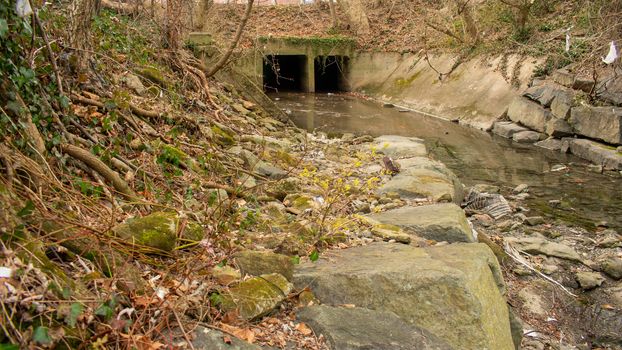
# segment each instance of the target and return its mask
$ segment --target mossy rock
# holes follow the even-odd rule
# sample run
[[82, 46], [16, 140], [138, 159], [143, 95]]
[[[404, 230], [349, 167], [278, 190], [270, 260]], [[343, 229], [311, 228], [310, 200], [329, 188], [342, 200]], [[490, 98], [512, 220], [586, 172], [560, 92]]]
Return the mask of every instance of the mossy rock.
[[234, 255], [235, 262], [239, 267], [243, 274], [257, 276], [269, 273], [278, 273], [290, 280], [293, 278], [294, 265], [292, 259], [288, 256], [267, 251], [257, 251], [247, 250], [239, 252]]
[[[124, 239], [129, 242], [151, 247], [167, 252], [171, 251], [176, 247], [177, 241], [177, 233], [179, 229], [180, 219], [176, 213], [168, 212], [157, 212], [144, 217], [131, 219], [124, 223], [116, 226], [112, 230], [115, 235]], [[199, 224], [195, 222], [190, 221], [186, 223], [184, 231], [184, 238], [195, 241], [200, 241], [203, 237], [203, 230]]]
[[142, 67], [138, 69], [137, 68], [136, 73], [140, 75], [154, 83], [159, 85], [167, 89], [169, 85], [165, 76], [161, 72], [161, 71], [156, 68], [152, 67]]
[[223, 296], [223, 300], [221, 307], [226, 311], [237, 309], [241, 318], [248, 320], [252, 320], [267, 314], [276, 308], [288, 295], [293, 290], [293, 285], [283, 276], [277, 273], [266, 274], [246, 280], [231, 288], [228, 293]]
[[295, 209], [299, 211], [304, 211], [308, 209], [313, 209], [317, 208], [317, 204], [312, 197], [307, 195], [301, 194], [293, 194], [285, 197], [286, 204]]
[[226, 131], [222, 128], [216, 125], [212, 125], [211, 129], [215, 136], [217, 142], [223, 145], [232, 145], [236, 143], [234, 136], [234, 134]]
[[177, 166], [184, 164], [188, 165], [190, 158], [186, 153], [179, 149], [171, 145], [165, 144], [160, 146], [159, 156], [159, 160]]

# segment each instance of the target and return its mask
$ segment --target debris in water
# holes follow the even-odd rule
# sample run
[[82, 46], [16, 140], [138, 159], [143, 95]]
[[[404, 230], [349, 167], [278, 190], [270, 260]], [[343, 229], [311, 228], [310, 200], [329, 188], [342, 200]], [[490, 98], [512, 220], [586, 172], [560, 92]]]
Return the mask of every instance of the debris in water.
[[502, 195], [498, 194], [480, 193], [473, 189], [470, 189], [462, 205], [466, 212], [480, 212], [485, 213], [491, 216], [496, 220], [505, 216], [511, 214], [512, 210], [507, 201]]

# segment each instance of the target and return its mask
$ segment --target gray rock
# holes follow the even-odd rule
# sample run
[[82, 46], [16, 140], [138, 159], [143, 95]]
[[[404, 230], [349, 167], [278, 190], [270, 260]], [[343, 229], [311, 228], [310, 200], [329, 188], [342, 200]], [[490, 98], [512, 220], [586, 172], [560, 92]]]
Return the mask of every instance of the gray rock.
[[436, 202], [448, 202], [461, 203], [463, 196], [463, 187], [459, 180], [452, 171], [447, 168], [444, 164], [425, 157], [414, 157], [405, 159], [399, 161], [402, 171], [391, 179], [377, 190], [377, 195], [382, 195], [392, 193], [397, 193], [402, 198], [430, 198]]
[[515, 122], [528, 127], [531, 129], [541, 132], [545, 132], [545, 127], [546, 123], [551, 117], [550, 112], [536, 102], [533, 102], [523, 97], [515, 97], [509, 105], [507, 114], [510, 119]]
[[542, 224], [545, 222], [543, 217], [541, 216], [533, 216], [531, 217], [526, 217], [525, 221], [531, 226], [534, 226]]
[[[182, 330], [178, 328], [170, 330], [164, 330], [162, 333], [162, 337], [159, 341], [167, 345], [178, 344], [185, 344], [187, 337], [191, 339], [192, 347], [197, 350], [261, 350], [262, 347], [244, 341], [218, 330], [213, 329], [201, 326], [195, 326], [186, 336]], [[182, 346], [179, 347], [182, 348], [189, 345]]]
[[622, 154], [619, 153], [611, 147], [594, 141], [584, 139], [564, 138], [562, 140], [562, 147], [561, 151], [569, 150], [573, 154], [579, 157], [590, 161], [593, 163], [601, 165], [608, 170], [622, 170]]
[[384, 154], [395, 159], [402, 158], [427, 156], [427, 150], [423, 140], [418, 138], [392, 135], [384, 135], [376, 138], [373, 145], [378, 153]]
[[595, 81], [591, 78], [583, 77], [576, 77], [574, 82], [572, 86], [572, 88], [577, 90], [581, 90], [587, 93], [591, 93], [595, 85]]
[[313, 329], [316, 335], [323, 334], [332, 349], [349, 350], [377, 349], [382, 350], [402, 349], [406, 350], [415, 349], [452, 349], [448, 344], [429, 332], [423, 329], [405, 322], [392, 312], [379, 310], [371, 310], [357, 307], [353, 308], [334, 307], [323, 305], [318, 305], [302, 309], [298, 314], [298, 319], [307, 324]]
[[527, 237], [523, 238], [509, 237], [504, 240], [509, 243], [517, 249], [532, 254], [541, 254], [579, 262], [583, 262], [580, 256], [573, 248], [556, 242], [550, 241], [542, 237]]
[[562, 143], [561, 140], [553, 138], [548, 138], [548, 139], [534, 143], [536, 144], [533, 145], [553, 151], [560, 151]]
[[512, 138], [514, 142], [521, 143], [532, 143], [536, 142], [540, 140], [540, 133], [533, 131], [520, 131], [522, 132], [515, 133]]
[[503, 122], [498, 122], [494, 123], [492, 131], [493, 133], [506, 138], [511, 138], [515, 134], [524, 131], [530, 130], [513, 122], [501, 121]]
[[599, 273], [593, 272], [580, 271], [575, 274], [577, 282], [579, 283], [580, 287], [584, 289], [584, 290], [588, 290], [593, 289], [601, 285], [606, 279]]
[[270, 163], [263, 161], [259, 161], [252, 170], [261, 175], [268, 177], [272, 179], [283, 179], [288, 176], [288, 173], [284, 170]]
[[124, 75], [121, 79], [125, 84], [128, 88], [132, 89], [135, 92], [140, 95], [142, 95], [146, 89], [139, 77], [133, 74], [128, 74]]
[[569, 90], [561, 90], [557, 92], [555, 97], [551, 105], [551, 111], [553, 116], [559, 119], [566, 120], [570, 115], [570, 111], [573, 106], [574, 100], [574, 93]]
[[529, 185], [523, 183], [518, 185], [513, 189], [513, 193], [517, 194], [519, 193], [528, 192], [529, 188]]
[[510, 330], [508, 310], [503, 295], [505, 288], [501, 278], [499, 265], [494, 255], [485, 244], [457, 244], [426, 248], [417, 248], [407, 245], [383, 243], [373, 243], [369, 245], [331, 252], [314, 263], [305, 262], [296, 269], [294, 280], [297, 287], [310, 287], [321, 303], [334, 305], [353, 304], [359, 307], [393, 312], [406, 322], [422, 328], [444, 340], [457, 349], [514, 349]]
[[538, 102], [545, 107], [549, 107], [555, 97], [558, 90], [562, 88], [557, 85], [548, 83], [546, 84], [536, 85], [531, 87], [527, 89], [523, 95], [533, 100]]
[[279, 273], [289, 280], [293, 278], [294, 265], [292, 259], [286, 255], [278, 254], [268, 251], [257, 251], [246, 250], [246, 251], [237, 252], [233, 256], [235, 262], [238, 266], [243, 274], [246, 274], [256, 276], [273, 273]]
[[574, 130], [566, 120], [553, 117], [546, 122], [545, 129], [546, 134], [550, 136], [557, 137], [561, 137], [570, 136], [574, 134]]
[[601, 248], [611, 248], [622, 247], [622, 237], [619, 235], [613, 230], [605, 230], [607, 231], [603, 231], [604, 237], [603, 237], [597, 241], [597, 246]]
[[555, 71], [551, 74], [552, 79], [557, 83], [566, 87], [572, 87], [574, 83], [575, 78], [574, 74], [564, 69], [560, 69]]
[[617, 280], [622, 279], [622, 259], [618, 257], [613, 256], [609, 256], [604, 259], [601, 263], [601, 269], [604, 273], [613, 278]]
[[455, 204], [437, 204], [414, 207], [405, 207], [380, 213], [369, 215], [368, 217], [381, 223], [394, 225], [403, 229], [406, 233], [429, 239], [438, 241], [457, 242], [476, 242], [463, 210]]
[[596, 139], [602, 140], [608, 143], [618, 145], [622, 144], [622, 108], [616, 107], [596, 107], [581, 106], [572, 108], [569, 122], [576, 133], [585, 136]]

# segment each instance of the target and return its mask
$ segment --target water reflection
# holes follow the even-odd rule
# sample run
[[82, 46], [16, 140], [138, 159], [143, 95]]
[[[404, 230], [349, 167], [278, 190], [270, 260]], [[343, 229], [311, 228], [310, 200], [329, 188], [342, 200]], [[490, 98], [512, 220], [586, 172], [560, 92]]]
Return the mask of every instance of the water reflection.
[[[297, 125], [308, 130], [318, 130], [333, 134], [349, 133], [377, 135], [388, 134], [419, 137], [425, 139], [431, 157], [442, 161], [456, 173], [467, 186], [479, 183], [486, 183], [509, 187], [513, 187], [521, 183], [528, 183], [531, 187], [532, 197], [526, 203], [540, 214], [556, 217], [565, 221], [594, 229], [594, 222], [607, 221], [610, 226], [622, 229], [622, 182], [619, 175], [603, 175], [588, 171], [584, 161], [572, 156], [544, 150], [530, 145], [520, 145], [485, 132], [465, 127], [440, 119], [408, 111], [383, 107], [377, 103], [350, 96], [321, 94], [282, 93], [270, 95], [282, 109], [290, 111], [291, 120]], [[555, 172], [549, 171], [555, 164], [567, 164], [570, 170]], [[553, 208], [547, 202], [553, 199], [562, 201], [562, 208]]]

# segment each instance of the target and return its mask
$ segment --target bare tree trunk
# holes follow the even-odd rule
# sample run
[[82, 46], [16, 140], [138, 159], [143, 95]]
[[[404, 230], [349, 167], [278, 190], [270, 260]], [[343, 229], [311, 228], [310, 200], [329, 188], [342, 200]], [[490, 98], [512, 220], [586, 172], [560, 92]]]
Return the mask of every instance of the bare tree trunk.
[[331, 13], [332, 25], [333, 28], [337, 28], [339, 23], [338, 24], [338, 20], [335, 7], [334, 0], [328, 0], [330, 12]]
[[241, 37], [243, 31], [247, 22], [250, 17], [253, 4], [254, 0], [248, 0], [244, 16], [239, 24], [234, 38], [229, 47], [225, 53], [213, 67], [206, 73], [206, 77], [210, 77], [212, 76], [225, 65], [236, 47]]
[[77, 65], [79, 71], [85, 69], [88, 58], [87, 50], [91, 47], [90, 43], [91, 37], [91, 25], [92, 19], [96, 6], [96, 0], [74, 0], [71, 7], [70, 16], [71, 29], [69, 39], [70, 46], [77, 49], [75, 53], [77, 60]]
[[182, 23], [183, 19], [182, 16], [183, 0], [166, 0], [166, 46], [172, 50], [177, 51], [181, 47], [182, 33]]
[[461, 14], [464, 24], [465, 33], [470, 40], [475, 43], [479, 40], [479, 33], [476, 22], [473, 15], [473, 9], [467, 2], [463, 8]]

